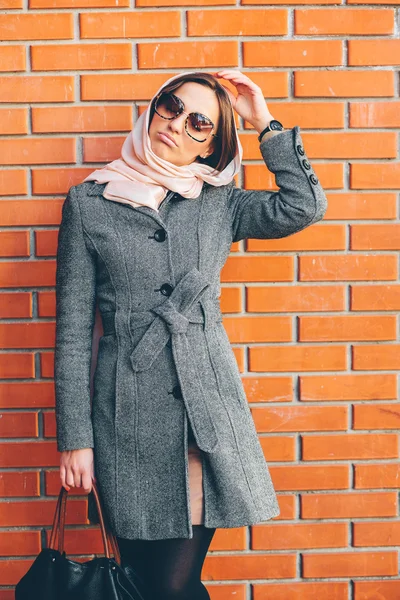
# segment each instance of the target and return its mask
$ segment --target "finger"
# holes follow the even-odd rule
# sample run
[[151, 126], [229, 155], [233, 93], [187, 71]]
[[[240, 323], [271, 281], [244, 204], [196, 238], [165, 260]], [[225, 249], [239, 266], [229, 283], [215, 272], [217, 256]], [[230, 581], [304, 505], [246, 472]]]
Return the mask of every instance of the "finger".
[[[239, 72], [227, 72], [219, 75], [219, 78], [227, 79], [229, 80], [234, 79], [238, 79], [240, 78], [245, 79], [245, 76]], [[249, 79], [248, 79], [249, 81], [251, 80]]]
[[68, 486], [74, 487], [75, 485], [73, 472], [72, 472], [71, 468], [67, 468], [66, 473], [66, 482]]
[[222, 69], [215, 73], [215, 75], [231, 74], [234, 73], [240, 73], [242, 72], [237, 69]]
[[[246, 87], [252, 93], [257, 95], [262, 94], [261, 88], [256, 84], [248, 77], [242, 73], [238, 71], [228, 70], [223, 70], [218, 72], [218, 76], [223, 79], [235, 86], [235, 88], [239, 91], [238, 86], [242, 85]], [[244, 91], [240, 91], [240, 93], [244, 94]]]
[[74, 484], [77, 488], [81, 487], [81, 476], [82, 476], [80, 471], [75, 471], [74, 474]]
[[60, 468], [60, 479], [62, 484], [66, 483], [65, 482], [65, 466], [61, 465]]
[[65, 467], [66, 466], [62, 465], [60, 467], [60, 478], [62, 487], [64, 487], [68, 492], [70, 488], [71, 487], [67, 485], [65, 479], [65, 471], [66, 473]]
[[253, 81], [246, 75], [243, 73], [239, 71], [231, 70], [226, 70], [218, 72], [218, 76], [229, 79], [239, 79], [239, 78], [243, 80], [251, 83], [255, 85]]
[[89, 471], [85, 471], [82, 475], [82, 486], [85, 492], [89, 493], [91, 491], [92, 483], [92, 478]]

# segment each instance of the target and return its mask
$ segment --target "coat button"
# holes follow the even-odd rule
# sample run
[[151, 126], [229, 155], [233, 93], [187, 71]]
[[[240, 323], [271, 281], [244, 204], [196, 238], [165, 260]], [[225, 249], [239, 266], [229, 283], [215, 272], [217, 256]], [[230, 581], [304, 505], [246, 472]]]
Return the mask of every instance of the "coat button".
[[318, 181], [317, 177], [313, 174], [311, 174], [310, 176], [310, 180], [315, 186], [318, 182]]
[[160, 288], [160, 290], [159, 290], [163, 295], [168, 296], [172, 293], [173, 288], [170, 284], [166, 283], [164, 283]]
[[309, 162], [305, 159], [302, 162], [302, 163], [305, 169], [307, 169], [307, 170], [311, 169], [311, 166]]
[[304, 149], [301, 145], [297, 145], [297, 150], [299, 154], [303, 156], [305, 153]]
[[171, 393], [173, 394], [174, 398], [178, 399], [182, 399], [182, 393], [181, 386], [179, 385], [175, 385]]
[[157, 229], [154, 234], [154, 238], [156, 241], [161, 242], [165, 241], [166, 237], [166, 231], [163, 229]]

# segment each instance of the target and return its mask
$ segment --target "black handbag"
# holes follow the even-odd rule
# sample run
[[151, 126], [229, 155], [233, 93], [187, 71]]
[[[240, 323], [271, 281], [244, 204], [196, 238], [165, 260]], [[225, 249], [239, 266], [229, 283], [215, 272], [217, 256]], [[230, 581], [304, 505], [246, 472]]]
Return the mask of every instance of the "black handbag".
[[[68, 492], [65, 488], [61, 487], [55, 511], [49, 546], [41, 551], [25, 575], [20, 579], [15, 588], [15, 600], [30, 600], [34, 599], [49, 600], [151, 600], [143, 581], [132, 565], [122, 566], [117, 540], [114, 534], [106, 528], [101, 506], [99, 493], [95, 482], [93, 481], [92, 490], [97, 508], [102, 536], [105, 556], [96, 558], [85, 562], [79, 562], [68, 559], [63, 548], [64, 544], [64, 532], [66, 503]], [[56, 549], [56, 541], [58, 535], [58, 549]], [[110, 546], [114, 557], [110, 557]]]

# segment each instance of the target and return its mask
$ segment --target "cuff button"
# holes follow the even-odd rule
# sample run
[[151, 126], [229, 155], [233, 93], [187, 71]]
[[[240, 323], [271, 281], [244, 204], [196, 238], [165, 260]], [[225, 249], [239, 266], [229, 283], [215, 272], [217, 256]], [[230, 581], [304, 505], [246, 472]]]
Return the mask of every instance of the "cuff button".
[[315, 185], [319, 182], [318, 181], [317, 177], [313, 174], [311, 174], [310, 177], [311, 182]]
[[304, 149], [301, 145], [297, 145], [297, 150], [299, 154], [303, 156], [305, 153]]

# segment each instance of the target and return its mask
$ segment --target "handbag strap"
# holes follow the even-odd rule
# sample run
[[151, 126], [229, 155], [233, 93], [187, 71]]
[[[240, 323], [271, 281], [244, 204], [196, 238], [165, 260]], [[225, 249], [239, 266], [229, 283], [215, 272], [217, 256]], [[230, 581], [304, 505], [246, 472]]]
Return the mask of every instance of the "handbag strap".
[[121, 563], [121, 559], [118, 544], [116, 538], [116, 537], [113, 533], [108, 530], [107, 532], [109, 540], [109, 545], [110, 543], [116, 562], [120, 565]]
[[[66, 504], [68, 496], [68, 491], [62, 486], [61, 486], [55, 510], [49, 544], [49, 548], [56, 549], [56, 541], [58, 537], [58, 550], [61, 554], [64, 550], [64, 532], [65, 524]], [[104, 553], [107, 558], [110, 558], [110, 553], [114, 554], [115, 561], [120, 565], [121, 559], [116, 536], [106, 527], [104, 519], [98, 490], [96, 482], [92, 480], [92, 489], [90, 493], [93, 493], [95, 499], [103, 541]]]
[[[59, 518], [61, 503], [62, 495], [60, 490], [60, 492], [57, 501], [56, 507], [53, 519], [52, 527], [49, 544], [49, 548], [55, 549], [55, 546], [57, 530], [57, 524], [59, 520]], [[61, 490], [63, 489], [65, 488], [61, 488]]]

